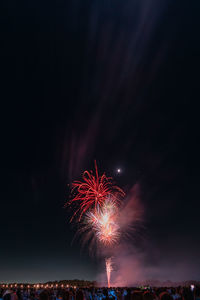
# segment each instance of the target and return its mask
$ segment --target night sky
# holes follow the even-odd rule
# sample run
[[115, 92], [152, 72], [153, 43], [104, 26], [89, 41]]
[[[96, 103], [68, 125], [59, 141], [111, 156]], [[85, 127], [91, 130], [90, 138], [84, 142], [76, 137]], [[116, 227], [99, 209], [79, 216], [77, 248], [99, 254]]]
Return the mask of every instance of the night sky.
[[[1, 17], [1, 121], [0, 254], [0, 281], [41, 281], [65, 279], [95, 279], [100, 268], [97, 258], [91, 258], [86, 248], [82, 250], [79, 239], [72, 242], [76, 228], [69, 224], [69, 212], [63, 207], [69, 196], [69, 183], [80, 178], [83, 170], [93, 168], [95, 158], [101, 171], [112, 177], [127, 193], [137, 183], [140, 188], [140, 200], [145, 209], [143, 240], [133, 245], [139, 249], [143, 247], [144, 255], [143, 266], [157, 267], [156, 279], [200, 279], [200, 251], [199, 218], [200, 204], [199, 179], [200, 158], [199, 135], [199, 84], [200, 22], [199, 15], [200, 5], [199, 1], [153, 0], [66, 0], [48, 1], [34, 0], [22, 1], [1, 1], [0, 13]], [[122, 173], [118, 176], [115, 170], [122, 167]]]

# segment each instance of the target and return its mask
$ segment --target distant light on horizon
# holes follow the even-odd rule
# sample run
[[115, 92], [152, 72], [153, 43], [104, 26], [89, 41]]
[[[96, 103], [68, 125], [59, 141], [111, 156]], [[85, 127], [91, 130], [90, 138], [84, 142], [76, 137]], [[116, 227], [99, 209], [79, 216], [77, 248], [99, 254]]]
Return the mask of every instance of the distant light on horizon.
[[118, 175], [119, 174], [121, 173], [121, 169], [119, 167], [117, 170]]

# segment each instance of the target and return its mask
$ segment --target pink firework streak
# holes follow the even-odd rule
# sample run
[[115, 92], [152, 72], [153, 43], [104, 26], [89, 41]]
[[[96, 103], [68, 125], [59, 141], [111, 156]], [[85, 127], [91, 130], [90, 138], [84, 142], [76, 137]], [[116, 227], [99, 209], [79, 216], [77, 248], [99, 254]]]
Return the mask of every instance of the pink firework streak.
[[90, 209], [97, 209], [97, 206], [102, 206], [104, 203], [107, 197], [112, 197], [113, 202], [120, 203], [120, 198], [124, 196], [125, 194], [122, 189], [115, 185], [113, 185], [112, 178], [108, 177], [104, 174], [100, 176], [98, 172], [96, 161], [95, 162], [95, 174], [91, 171], [85, 171], [82, 177], [82, 181], [74, 181], [72, 184], [72, 189], [71, 193], [73, 198], [68, 202], [69, 205], [76, 204], [77, 208], [71, 219], [71, 222], [75, 216], [79, 215], [78, 221], [80, 221], [83, 215]]
[[110, 258], [108, 258], [105, 260], [106, 264], [106, 268], [107, 278], [107, 283], [109, 289], [110, 287], [110, 280], [112, 269], [113, 271], [112, 264], [112, 259]]

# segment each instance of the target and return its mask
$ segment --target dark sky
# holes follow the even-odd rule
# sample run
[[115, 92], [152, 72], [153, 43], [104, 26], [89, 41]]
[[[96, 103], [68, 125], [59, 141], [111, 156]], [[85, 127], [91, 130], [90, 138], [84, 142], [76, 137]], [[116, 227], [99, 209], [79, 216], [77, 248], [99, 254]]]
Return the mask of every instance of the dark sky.
[[[30, 0], [26, 1], [2, 0], [1, 5], [1, 69], [1, 178], [0, 197], [1, 201], [0, 232], [0, 281], [39, 281], [76, 278], [95, 279], [99, 267], [97, 259], [90, 258], [86, 249], [81, 252], [79, 240], [71, 244], [75, 230], [69, 224], [69, 214], [63, 207], [69, 193], [67, 184], [80, 177], [83, 170], [92, 168], [95, 158], [101, 170], [114, 177], [118, 184], [127, 191], [136, 183], [140, 184], [141, 202], [145, 208], [145, 234], [148, 244], [146, 251], [146, 264], [160, 266], [161, 272], [173, 265], [184, 266], [184, 278], [189, 279], [200, 279], [200, 256], [199, 213], [200, 209], [199, 174], [200, 163], [199, 130], [199, 57], [200, 43], [199, 34], [200, 22], [199, 15], [200, 5], [198, 1], [110, 0], [62, 0], [52, 1]], [[115, 169], [120, 166], [124, 171], [117, 178]], [[170, 273], [162, 276], [170, 278]]]

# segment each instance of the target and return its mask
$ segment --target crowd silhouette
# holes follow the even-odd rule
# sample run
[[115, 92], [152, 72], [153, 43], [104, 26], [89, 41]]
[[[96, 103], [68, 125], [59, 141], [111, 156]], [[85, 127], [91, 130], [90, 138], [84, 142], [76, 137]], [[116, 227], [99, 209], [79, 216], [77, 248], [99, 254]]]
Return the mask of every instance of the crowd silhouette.
[[73, 287], [65, 288], [23, 288], [0, 288], [0, 300], [101, 300], [105, 299], [106, 300], [110, 299], [119, 300], [200, 300], [200, 287], [182, 287], [180, 286], [175, 288], [173, 287], [159, 287], [131, 288], [115, 288], [97, 288], [93, 287], [87, 288], [77, 288]]

